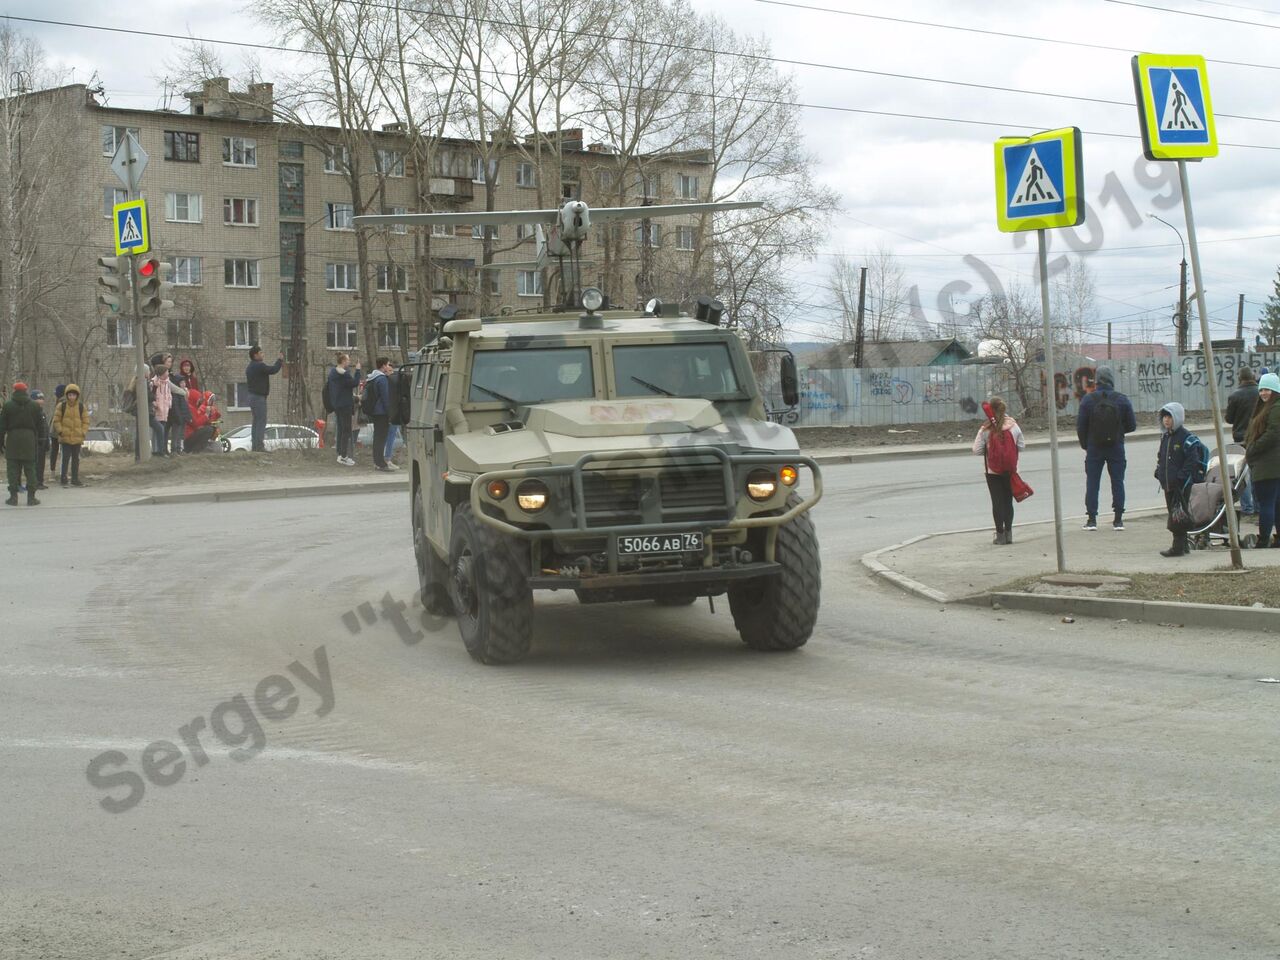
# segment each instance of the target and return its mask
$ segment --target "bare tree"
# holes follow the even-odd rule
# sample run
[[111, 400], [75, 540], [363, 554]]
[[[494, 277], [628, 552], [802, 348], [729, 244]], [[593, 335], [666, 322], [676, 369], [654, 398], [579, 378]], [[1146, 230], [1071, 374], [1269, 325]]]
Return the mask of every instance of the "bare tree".
[[1039, 298], [1020, 285], [1013, 284], [1005, 294], [989, 294], [970, 303], [971, 331], [980, 344], [980, 354], [998, 357], [1005, 367], [1014, 385], [1023, 413], [1044, 413], [1043, 396], [1031, 392], [1030, 369], [1043, 355], [1044, 342]]
[[1051, 291], [1051, 316], [1054, 327], [1055, 344], [1075, 348], [1089, 339], [1091, 326], [1097, 321], [1096, 288], [1093, 272], [1082, 258], [1069, 259], [1066, 269], [1053, 280]]

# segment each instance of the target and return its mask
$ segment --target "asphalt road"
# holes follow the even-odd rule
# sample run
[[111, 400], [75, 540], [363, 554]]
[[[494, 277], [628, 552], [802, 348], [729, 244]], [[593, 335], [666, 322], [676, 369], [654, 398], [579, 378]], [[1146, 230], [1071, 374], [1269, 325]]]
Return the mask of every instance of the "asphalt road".
[[[411, 604], [415, 584], [404, 496], [392, 494], [212, 505], [13, 511], [0, 514], [6, 557], [0, 617], [0, 958], [606, 958], [1280, 958], [1276, 835], [1278, 687], [1254, 679], [1280, 674], [1276, 638], [1082, 622], [927, 605], [869, 581], [855, 562], [863, 551], [927, 531], [983, 523], [987, 498], [974, 459], [941, 458], [830, 468], [818, 525], [824, 542], [824, 606], [815, 638], [797, 654], [757, 655], [739, 645], [726, 607], [581, 606], [559, 594], [539, 602], [534, 654], [523, 664], [494, 670], [471, 663], [450, 623], [409, 644], [379, 610], [385, 596]], [[1039, 491], [1018, 519], [1049, 515], [1047, 452], [1029, 455], [1024, 472]], [[1137, 505], [1155, 504], [1154, 484], [1134, 482]]]

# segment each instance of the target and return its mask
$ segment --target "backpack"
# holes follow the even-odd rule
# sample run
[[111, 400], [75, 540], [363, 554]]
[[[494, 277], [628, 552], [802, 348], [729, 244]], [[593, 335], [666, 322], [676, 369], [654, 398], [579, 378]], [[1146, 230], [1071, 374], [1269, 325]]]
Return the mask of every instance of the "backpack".
[[322, 390], [322, 406], [326, 416], [331, 415], [334, 411], [330, 389], [330, 385], [327, 381]]
[[989, 431], [986, 449], [986, 462], [988, 471], [997, 474], [1011, 474], [1016, 471], [1018, 456], [1016, 442], [1010, 429], [1004, 429], [997, 433]]
[[137, 408], [136, 387], [123, 391], [121, 401], [121, 411], [127, 414], [135, 414]]
[[1088, 441], [1091, 446], [1102, 447], [1110, 447], [1119, 442], [1122, 436], [1120, 413], [1112, 393], [1094, 393], [1095, 400], [1090, 411]]
[[378, 402], [378, 393], [373, 380], [366, 380], [360, 404], [361, 412], [367, 417], [371, 417], [375, 415], [376, 406]]
[[1191, 466], [1191, 483], [1200, 483], [1205, 481], [1208, 469], [1209, 453], [1208, 448], [1193, 434], [1188, 433], [1183, 442], [1183, 448], [1184, 456], [1190, 458], [1194, 457], [1194, 461]]

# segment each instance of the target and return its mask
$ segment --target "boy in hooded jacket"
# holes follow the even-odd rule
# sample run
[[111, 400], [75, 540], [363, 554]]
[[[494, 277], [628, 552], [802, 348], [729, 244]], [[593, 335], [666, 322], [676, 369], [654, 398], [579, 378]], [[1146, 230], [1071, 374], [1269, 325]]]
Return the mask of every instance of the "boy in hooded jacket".
[[1160, 417], [1163, 432], [1154, 475], [1164, 492], [1169, 518], [1167, 525], [1173, 536], [1171, 548], [1160, 552], [1163, 557], [1185, 556], [1189, 551], [1188, 528], [1174, 521], [1175, 506], [1181, 506], [1183, 511], [1188, 510], [1191, 484], [1203, 479], [1207, 462], [1207, 452], [1200, 440], [1185, 428], [1185, 411], [1182, 403], [1172, 402], [1161, 408]]

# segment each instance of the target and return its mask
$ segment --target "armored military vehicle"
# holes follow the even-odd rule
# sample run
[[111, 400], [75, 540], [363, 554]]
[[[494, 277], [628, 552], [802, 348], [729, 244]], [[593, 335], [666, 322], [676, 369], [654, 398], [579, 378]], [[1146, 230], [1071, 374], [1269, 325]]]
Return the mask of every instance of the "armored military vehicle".
[[[650, 600], [673, 606], [727, 594], [735, 626], [746, 645], [759, 650], [791, 650], [806, 643], [819, 608], [820, 567], [817, 537], [808, 512], [821, 496], [823, 480], [814, 461], [800, 454], [792, 431], [770, 420], [742, 338], [719, 324], [721, 305], [705, 296], [692, 317], [653, 301], [644, 310], [606, 310], [601, 291], [570, 286], [564, 292], [570, 305], [556, 311], [446, 320], [437, 339], [401, 371], [409, 412], [406, 431], [411, 467], [411, 522], [423, 604], [432, 614], [455, 617], [468, 653], [483, 664], [514, 662], [528, 653], [533, 632], [534, 590], [573, 590], [582, 603]], [[368, 217], [365, 222], [477, 222], [488, 217], [565, 219], [570, 203], [561, 211]], [[783, 391], [795, 404], [795, 361], [783, 362]]]

